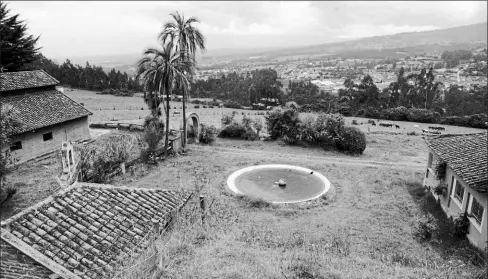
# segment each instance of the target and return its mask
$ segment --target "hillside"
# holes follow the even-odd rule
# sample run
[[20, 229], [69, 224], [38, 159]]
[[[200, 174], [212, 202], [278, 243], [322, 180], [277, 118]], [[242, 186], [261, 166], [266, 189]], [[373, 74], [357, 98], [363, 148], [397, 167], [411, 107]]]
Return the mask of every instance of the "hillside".
[[[458, 48], [466, 48], [477, 47], [486, 45], [487, 39], [487, 29], [488, 23], [483, 23], [452, 28], [429, 31], [401, 33], [392, 35], [369, 37], [350, 41], [324, 44], [302, 47], [286, 48], [264, 52], [251, 52], [246, 55], [260, 55], [269, 57], [290, 56], [297, 55], [338, 54], [370, 50], [376, 50], [380, 51], [384, 50], [401, 49], [401, 48], [412, 51], [430, 52], [431, 51], [440, 51]], [[232, 55], [226, 55], [228, 58]]]

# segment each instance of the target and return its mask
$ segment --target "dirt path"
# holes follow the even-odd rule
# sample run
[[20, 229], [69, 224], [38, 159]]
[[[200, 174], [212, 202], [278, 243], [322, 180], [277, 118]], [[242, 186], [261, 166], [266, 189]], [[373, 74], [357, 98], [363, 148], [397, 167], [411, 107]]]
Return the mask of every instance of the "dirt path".
[[189, 150], [197, 150], [200, 152], [219, 153], [242, 156], [261, 156], [266, 155], [267, 158], [281, 158], [289, 160], [294, 158], [304, 160], [310, 160], [316, 163], [320, 163], [340, 165], [353, 165], [375, 167], [379, 167], [398, 168], [403, 169], [408, 168], [414, 170], [423, 170], [424, 166], [414, 162], [385, 162], [361, 159], [360, 157], [354, 158], [355, 157], [348, 158], [333, 156], [316, 156], [296, 154], [286, 153], [282, 153], [258, 150], [237, 148], [191, 145]]

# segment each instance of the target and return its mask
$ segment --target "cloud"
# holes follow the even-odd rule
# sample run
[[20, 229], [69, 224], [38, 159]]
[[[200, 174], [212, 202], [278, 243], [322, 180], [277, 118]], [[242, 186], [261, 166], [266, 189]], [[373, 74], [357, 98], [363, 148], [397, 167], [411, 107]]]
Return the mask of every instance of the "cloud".
[[157, 36], [165, 22], [171, 19], [169, 13], [178, 10], [186, 16], [195, 16], [201, 20], [201, 24], [197, 24], [207, 38], [207, 49], [280, 47], [331, 42], [347, 39], [414, 31], [430, 30], [483, 22], [487, 22], [487, 5], [485, 1], [444, 2], [424, 1], [348, 1], [336, 2], [332, 1], [266, 2], [261, 1], [243, 2], [204, 1], [200, 2], [144, 1], [111, 2], [107, 1], [70, 2], [56, 1], [36, 1], [32, 2], [16, 1], [7, 3], [13, 14], [19, 13], [21, 18], [27, 20], [29, 33], [42, 35], [39, 43], [44, 54], [53, 57], [120, 54], [142, 52], [145, 47], [157, 46]]

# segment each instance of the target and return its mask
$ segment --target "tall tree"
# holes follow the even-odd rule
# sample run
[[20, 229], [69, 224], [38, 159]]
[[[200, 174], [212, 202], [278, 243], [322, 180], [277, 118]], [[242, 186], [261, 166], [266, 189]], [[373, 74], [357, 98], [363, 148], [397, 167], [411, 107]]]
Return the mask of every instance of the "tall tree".
[[0, 72], [9, 71], [9, 72], [22, 70], [25, 65], [35, 60], [35, 56], [41, 48], [36, 48], [36, 44], [39, 38], [32, 35], [26, 35], [27, 26], [24, 22], [18, 19], [19, 14], [13, 15], [9, 15], [10, 10], [6, 6], [5, 2], [1, 1], [0, 4]]
[[[159, 35], [159, 38], [163, 46], [170, 44], [175, 47], [175, 52], [179, 53], [179, 59], [185, 62], [193, 62], [192, 68], [186, 73], [191, 81], [193, 77], [193, 70], [195, 67], [195, 53], [198, 48], [203, 51], [205, 50], [205, 39], [202, 33], [197, 28], [192, 25], [199, 22], [198, 18], [192, 17], [187, 19], [177, 11], [170, 14], [173, 18], [173, 21], [166, 22], [163, 29]], [[186, 147], [187, 136], [186, 117], [186, 99], [188, 95], [188, 86], [183, 86], [181, 83], [183, 96], [182, 104], [183, 102], [183, 147]]]
[[160, 97], [163, 93], [166, 97], [166, 105], [165, 112], [166, 120], [165, 143], [165, 157], [167, 154], [169, 135], [169, 113], [170, 109], [169, 100], [174, 88], [181, 88], [185, 91], [184, 86], [188, 86], [189, 82], [185, 74], [186, 73], [191, 72], [194, 62], [180, 59], [180, 54], [176, 52], [170, 42], [164, 46], [162, 50], [151, 48], [148, 49], [144, 52], [143, 57], [138, 63], [137, 77], [143, 79], [146, 89], [150, 94], [150, 98], [152, 98], [152, 103], [157, 105], [152, 107], [154, 115], [159, 105]]

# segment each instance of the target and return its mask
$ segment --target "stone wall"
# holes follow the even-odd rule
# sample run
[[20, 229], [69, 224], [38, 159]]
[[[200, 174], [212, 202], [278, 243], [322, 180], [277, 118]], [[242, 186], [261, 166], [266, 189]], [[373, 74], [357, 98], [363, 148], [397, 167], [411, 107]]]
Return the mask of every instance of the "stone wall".
[[[24, 162], [28, 160], [53, 151], [61, 149], [61, 143], [67, 140], [76, 141], [89, 139], [90, 135], [88, 123], [88, 117], [83, 117], [78, 119], [77, 119], [31, 131], [15, 136], [12, 140], [12, 142], [21, 141], [22, 149], [12, 151], [12, 156], [15, 160], [15, 164]], [[52, 139], [44, 142], [43, 135], [50, 132], [52, 133]]]
[[0, 239], [0, 279], [48, 279], [53, 272], [38, 263], [17, 249], [6, 242]]

